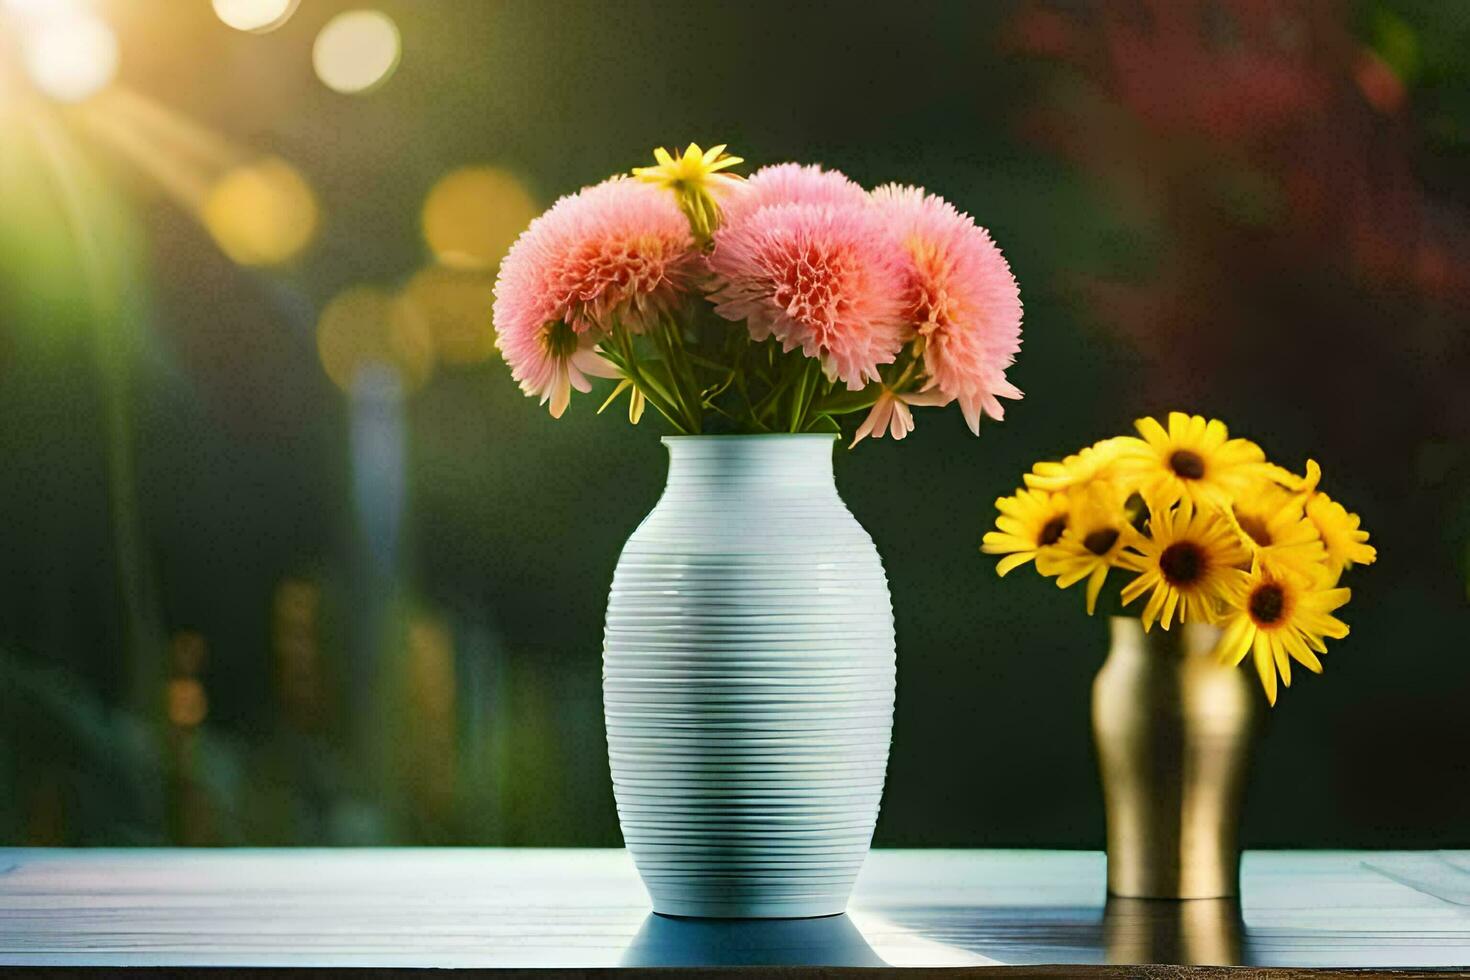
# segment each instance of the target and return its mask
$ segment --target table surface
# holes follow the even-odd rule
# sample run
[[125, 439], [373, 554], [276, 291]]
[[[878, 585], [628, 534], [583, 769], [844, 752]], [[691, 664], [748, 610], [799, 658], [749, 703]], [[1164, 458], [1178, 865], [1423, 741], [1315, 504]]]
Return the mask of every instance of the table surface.
[[1242, 902], [1104, 900], [1104, 858], [1097, 852], [933, 850], [874, 851], [864, 869], [847, 915], [821, 919], [759, 922], [674, 920], [653, 915], [629, 857], [621, 850], [450, 849], [109, 850], [0, 849], [0, 966], [464, 967], [593, 967], [693, 965], [962, 966], [1063, 964], [1081, 969], [1124, 963], [1194, 963], [1294, 967], [1459, 967], [1470, 964], [1470, 852], [1251, 852], [1244, 859]]

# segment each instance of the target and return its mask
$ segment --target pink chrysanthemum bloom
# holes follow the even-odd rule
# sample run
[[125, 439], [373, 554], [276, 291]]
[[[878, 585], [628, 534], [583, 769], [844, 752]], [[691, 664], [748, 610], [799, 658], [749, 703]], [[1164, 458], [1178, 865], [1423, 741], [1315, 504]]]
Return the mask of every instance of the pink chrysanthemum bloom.
[[495, 289], [494, 318], [498, 347], [525, 393], [549, 403], [554, 417], [565, 411], [570, 389], [589, 390], [585, 375], [616, 376], [616, 371], [595, 352], [595, 342], [617, 324], [636, 333], [665, 311], [691, 286], [699, 265], [688, 223], [673, 198], [657, 187], [629, 179], [615, 178], [563, 198], [529, 225], [502, 261]]
[[862, 187], [838, 171], [825, 170], [818, 165], [802, 165], [794, 163], [785, 163], [760, 168], [743, 182], [729, 188], [722, 204], [725, 223], [737, 222], [760, 208], [780, 204], [803, 204], [860, 207], [865, 206], [867, 194]]
[[1005, 414], [998, 398], [1020, 398], [1023, 394], [1004, 377], [1019, 348], [1022, 308], [1017, 285], [1003, 256], [986, 231], [941, 198], [914, 187], [889, 185], [875, 189], [871, 198], [901, 243], [906, 259], [905, 319], [922, 338], [924, 367], [930, 379], [927, 385], [958, 401], [969, 428], [977, 434], [982, 412], [998, 420]]
[[904, 274], [894, 242], [870, 205], [847, 207], [801, 204], [779, 204], [760, 208], [727, 222], [716, 235], [708, 266], [718, 278], [712, 297], [717, 312], [728, 320], [747, 320], [751, 337], [758, 342], [774, 335], [787, 351], [800, 347], [806, 356], [820, 358], [826, 373], [856, 391], [878, 377], [878, 366], [892, 362], [909, 336], [903, 313]]

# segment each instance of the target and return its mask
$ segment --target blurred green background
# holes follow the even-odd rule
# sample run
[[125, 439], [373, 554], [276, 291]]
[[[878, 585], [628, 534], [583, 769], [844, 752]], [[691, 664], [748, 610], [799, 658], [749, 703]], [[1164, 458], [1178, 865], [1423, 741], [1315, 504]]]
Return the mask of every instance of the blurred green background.
[[838, 488], [879, 545], [891, 578], [899, 638], [899, 702], [878, 845], [1102, 845], [1102, 815], [1088, 729], [1088, 687], [1106, 649], [1105, 622], [1085, 618], [1079, 597], [1026, 574], [999, 581], [978, 540], [1024, 468], [1175, 407], [1218, 416], [1289, 466], [1318, 458], [1328, 491], [1364, 516], [1381, 560], [1352, 576], [1351, 637], [1333, 646], [1324, 677], [1301, 676], [1272, 714], [1255, 770], [1243, 836], [1250, 846], [1463, 846], [1470, 818], [1470, 82], [1470, 7], [1456, 1], [861, 4], [371, 1], [375, 16], [333, 20], [354, 4], [305, 0], [279, 25], [248, 20], [273, 0], [0, 2], [0, 788], [0, 844], [618, 844], [600, 714], [600, 621], [619, 546], [657, 498], [665, 464], [653, 412], [637, 430], [583, 397], [559, 423], [520, 395], [485, 334], [495, 260], [532, 213], [580, 186], [646, 161], [653, 145], [725, 142], [751, 162], [822, 161], [869, 185], [897, 179], [937, 190], [989, 227], [1013, 264], [1026, 306], [1023, 351], [1011, 375], [1028, 397], [973, 439], [956, 411], [921, 413], [914, 436], [838, 452]]

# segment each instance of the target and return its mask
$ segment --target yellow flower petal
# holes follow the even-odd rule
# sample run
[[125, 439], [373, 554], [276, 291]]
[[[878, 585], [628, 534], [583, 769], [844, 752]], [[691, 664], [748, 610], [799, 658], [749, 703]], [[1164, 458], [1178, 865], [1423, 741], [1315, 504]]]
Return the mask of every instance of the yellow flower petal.
[[1003, 577], [1011, 571], [1027, 562], [1032, 560], [1033, 554], [1027, 553], [1022, 554], [1012, 554], [1007, 556], [997, 563], [997, 575]]
[[1269, 703], [1273, 706], [1276, 702], [1277, 692], [1277, 680], [1275, 666], [1266, 636], [1258, 630], [1253, 642], [1253, 661]]
[[1096, 567], [1088, 581], [1086, 592], [1086, 610], [1089, 616], [1094, 614], [1097, 600], [1106, 579], [1109, 570], [1107, 565], [1103, 564]]
[[1233, 667], [1239, 664], [1249, 650], [1255, 634], [1255, 628], [1248, 617], [1242, 615], [1234, 618], [1226, 628], [1217, 649], [1217, 653], [1221, 662]]
[[1283, 686], [1290, 688], [1291, 683], [1290, 659], [1279, 635], [1271, 634], [1268, 639], [1277, 670], [1280, 675]]
[[[1136, 420], [1135, 425], [1140, 434], [1149, 445], [1156, 448], [1160, 448], [1168, 444], [1170, 440], [1170, 433], [1165, 431], [1163, 427], [1152, 417], [1147, 417]], [[1171, 415], [1171, 428], [1173, 428]]]

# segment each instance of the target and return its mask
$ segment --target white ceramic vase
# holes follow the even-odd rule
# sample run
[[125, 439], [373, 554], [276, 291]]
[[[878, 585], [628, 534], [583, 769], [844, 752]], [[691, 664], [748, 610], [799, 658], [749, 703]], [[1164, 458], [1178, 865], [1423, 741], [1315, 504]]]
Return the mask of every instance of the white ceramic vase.
[[895, 692], [895, 647], [891, 604], [882, 564], [873, 543], [836, 494], [832, 466], [833, 436], [799, 435], [669, 437], [670, 470], [663, 496], [626, 544], [614, 575], [604, 638], [604, 705], [613, 783], [623, 834], [658, 913], [681, 916], [755, 918], [820, 916], [841, 913], [872, 840], [886, 770]]

